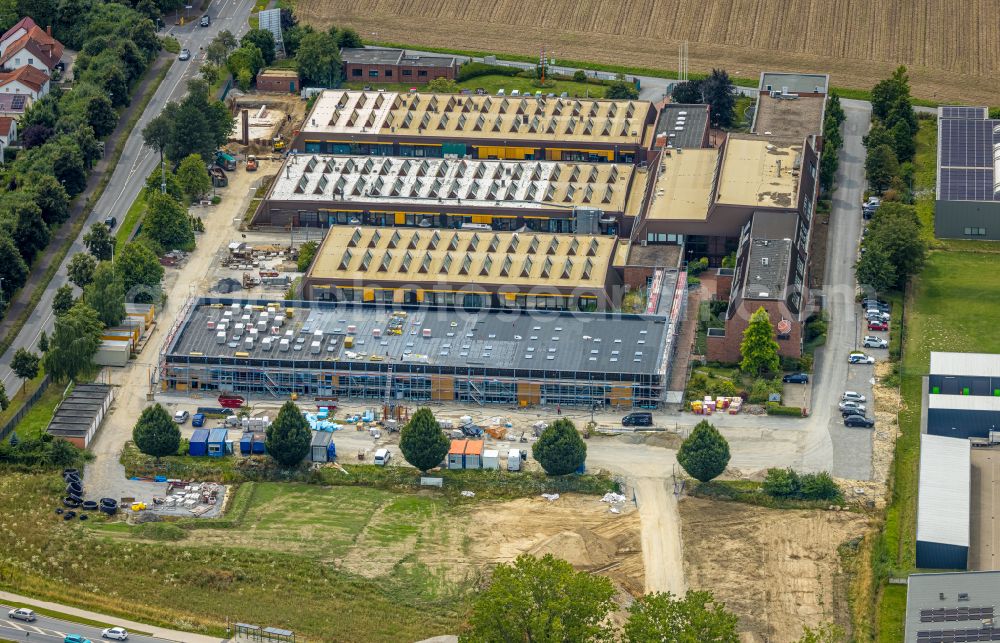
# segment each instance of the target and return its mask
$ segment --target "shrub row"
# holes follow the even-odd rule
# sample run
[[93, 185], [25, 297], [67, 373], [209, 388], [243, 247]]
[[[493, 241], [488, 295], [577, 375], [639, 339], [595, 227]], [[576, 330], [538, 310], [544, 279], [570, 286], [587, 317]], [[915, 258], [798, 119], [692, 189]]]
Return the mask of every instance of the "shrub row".
[[768, 415], [783, 416], [803, 417], [803, 411], [801, 407], [795, 407], [783, 406], [774, 402], [769, 402], [766, 407]]
[[491, 65], [479, 62], [470, 62], [462, 65], [456, 79], [459, 83], [477, 77], [489, 75], [497, 75], [513, 77], [518, 75], [522, 70], [517, 67], [498, 65]]

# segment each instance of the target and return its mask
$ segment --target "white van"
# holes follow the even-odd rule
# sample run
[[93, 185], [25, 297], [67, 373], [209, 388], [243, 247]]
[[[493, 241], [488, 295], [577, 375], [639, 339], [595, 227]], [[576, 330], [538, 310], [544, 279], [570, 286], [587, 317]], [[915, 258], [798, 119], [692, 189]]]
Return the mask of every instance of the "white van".
[[384, 448], [380, 448], [375, 451], [374, 458], [374, 464], [378, 466], [386, 466], [389, 462], [391, 458], [391, 454], [388, 450]]

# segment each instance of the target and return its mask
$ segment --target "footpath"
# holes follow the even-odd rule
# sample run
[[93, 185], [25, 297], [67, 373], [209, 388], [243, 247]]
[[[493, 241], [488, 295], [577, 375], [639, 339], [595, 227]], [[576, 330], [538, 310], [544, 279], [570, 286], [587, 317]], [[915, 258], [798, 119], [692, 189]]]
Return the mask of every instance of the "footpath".
[[106, 173], [113, 171], [110, 161], [113, 152], [131, 132], [131, 120], [143, 102], [143, 98], [151, 89], [162, 70], [173, 62], [173, 56], [162, 52], [153, 62], [141, 81], [133, 90], [130, 104], [122, 111], [116, 128], [105, 141], [105, 156], [99, 159], [90, 173], [84, 191], [75, 197], [69, 208], [69, 218], [55, 230], [48, 245], [31, 267], [26, 284], [15, 294], [0, 324], [0, 339], [5, 338], [19, 318], [28, 311], [33, 294], [39, 288], [52, 264], [60, 254], [56, 251], [72, 241], [70, 237], [81, 217], [87, 217], [86, 206], [95, 194]]

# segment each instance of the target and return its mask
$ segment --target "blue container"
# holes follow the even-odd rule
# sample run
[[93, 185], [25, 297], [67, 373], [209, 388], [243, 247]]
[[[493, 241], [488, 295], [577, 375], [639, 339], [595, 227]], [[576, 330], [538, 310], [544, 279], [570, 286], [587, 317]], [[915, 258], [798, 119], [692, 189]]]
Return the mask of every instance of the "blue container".
[[265, 443], [266, 439], [266, 434], [262, 432], [255, 432], [253, 437], [252, 452], [255, 455], [262, 455], [266, 454], [266, 447]]
[[206, 429], [196, 429], [189, 443], [189, 455], [194, 456], [204, 456], [208, 455], [208, 449], [209, 431]]
[[244, 432], [240, 440], [240, 453], [245, 456], [251, 455], [253, 447], [254, 437], [254, 432]]
[[226, 443], [228, 439], [228, 430], [223, 428], [216, 428], [210, 430], [207, 442], [207, 455], [211, 457], [223, 457], [226, 453]]

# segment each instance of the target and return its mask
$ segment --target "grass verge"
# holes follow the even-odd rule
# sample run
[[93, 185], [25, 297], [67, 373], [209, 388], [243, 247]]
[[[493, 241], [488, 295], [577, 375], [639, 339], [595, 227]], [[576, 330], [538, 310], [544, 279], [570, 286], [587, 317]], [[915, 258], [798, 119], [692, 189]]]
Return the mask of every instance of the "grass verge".
[[0, 412], [0, 427], [4, 426], [12, 418], [20, 411], [27, 399], [31, 397], [40, 386], [44, 376], [43, 370], [40, 366], [38, 377], [27, 381], [22, 387], [19, 393], [10, 398], [10, 403], [7, 409]]
[[14, 430], [20, 438], [38, 437], [44, 432], [54, 414], [56, 408], [62, 400], [65, 386], [52, 382], [32, 408], [27, 412], [16, 426]]
[[[102, 629], [117, 626], [112, 622], [94, 620], [79, 616], [46, 608], [36, 606], [35, 604], [28, 602], [4, 600], [4, 604], [17, 608], [29, 608], [39, 615], [50, 617], [78, 624]], [[140, 631], [129, 629], [129, 635], [138, 635], [151, 636], [150, 632]]]
[[145, 190], [141, 190], [136, 198], [130, 206], [116, 233], [116, 244], [119, 249], [131, 240], [131, 236], [144, 212], [146, 204]]
[[120, 139], [113, 152], [106, 171], [96, 189], [83, 208], [84, 212], [72, 225], [71, 232], [64, 244], [54, 250], [54, 258], [43, 276], [42, 281], [31, 295], [28, 305], [17, 318], [5, 337], [0, 342], [0, 355], [5, 353], [22, 330], [47, 289], [52, 279], [58, 271], [74, 240], [78, 237], [97, 202], [103, 194], [120, 159], [129, 136], [134, 128], [149, 102], [170, 69], [170, 64], [166, 64], [160, 71], [148, 90], [143, 96], [137, 108], [127, 124], [125, 134]]
[[809, 500], [789, 498], [777, 498], [763, 492], [762, 483], [748, 480], [715, 480], [705, 483], [694, 483], [687, 492], [692, 496], [712, 499], [729, 501], [777, 509], [827, 509], [831, 506], [847, 507], [843, 500]]

